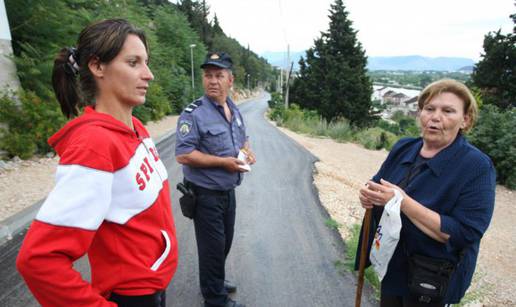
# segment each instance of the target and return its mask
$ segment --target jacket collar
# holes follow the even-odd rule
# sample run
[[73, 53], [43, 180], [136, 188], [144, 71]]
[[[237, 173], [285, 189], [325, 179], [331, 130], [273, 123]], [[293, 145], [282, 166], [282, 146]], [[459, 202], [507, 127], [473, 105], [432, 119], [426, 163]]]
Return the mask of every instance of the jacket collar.
[[[436, 176], [440, 176], [443, 170], [456, 155], [461, 148], [462, 148], [466, 141], [462, 134], [460, 132], [453, 142], [447, 147], [443, 149], [439, 152], [432, 158], [426, 162], [428, 166]], [[415, 144], [415, 145], [410, 148], [401, 161], [402, 164], [412, 164], [415, 160], [423, 144], [423, 139], [419, 138]]]
[[[222, 106], [208, 97], [208, 96], [205, 95], [203, 96], [204, 100], [208, 101], [216, 108]], [[235, 108], [236, 106], [229, 96], [226, 98], [226, 102], [231, 110]]]

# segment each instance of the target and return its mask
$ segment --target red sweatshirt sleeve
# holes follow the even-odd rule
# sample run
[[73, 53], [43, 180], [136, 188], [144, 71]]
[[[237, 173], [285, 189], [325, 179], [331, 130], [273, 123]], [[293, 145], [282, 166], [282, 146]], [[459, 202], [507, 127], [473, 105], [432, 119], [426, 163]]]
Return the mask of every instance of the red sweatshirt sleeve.
[[32, 224], [27, 234], [17, 259], [17, 267], [31, 291], [42, 306], [50, 306], [54, 307], [65, 306], [116, 306], [116, 304], [108, 301], [93, 289], [89, 283], [82, 279], [81, 274], [73, 269], [73, 262], [83, 256], [96, 232], [75, 228], [50, 225], [36, 220]]
[[113, 303], [108, 301], [92, 288], [91, 284], [82, 279], [80, 273], [73, 269], [73, 262], [86, 254], [100, 225], [108, 212], [111, 201], [111, 191], [113, 176], [109, 160], [87, 149], [71, 148], [61, 160], [66, 161], [65, 157], [83, 156], [82, 160], [93, 156], [96, 160], [85, 167], [84, 163], [74, 164], [60, 164], [57, 169], [55, 186], [48, 196], [37, 215], [26, 236], [18, 256], [16, 265], [31, 291], [42, 306], [117, 306]]

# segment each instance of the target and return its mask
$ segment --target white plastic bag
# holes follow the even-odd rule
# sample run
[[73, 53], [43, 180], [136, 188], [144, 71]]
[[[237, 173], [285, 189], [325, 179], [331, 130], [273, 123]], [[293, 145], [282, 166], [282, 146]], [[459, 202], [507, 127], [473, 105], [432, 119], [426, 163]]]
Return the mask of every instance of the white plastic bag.
[[385, 275], [388, 267], [389, 262], [394, 252], [399, 241], [400, 232], [402, 226], [400, 214], [400, 205], [403, 197], [399, 191], [395, 189], [393, 189], [395, 195], [389, 200], [385, 206], [378, 226], [375, 235], [371, 249], [370, 260], [380, 280], [381, 281]]

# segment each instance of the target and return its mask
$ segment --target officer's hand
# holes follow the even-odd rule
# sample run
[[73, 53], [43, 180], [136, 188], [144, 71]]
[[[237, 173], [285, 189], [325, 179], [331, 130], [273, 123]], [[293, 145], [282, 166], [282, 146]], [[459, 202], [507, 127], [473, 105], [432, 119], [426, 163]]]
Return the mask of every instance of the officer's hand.
[[246, 155], [246, 162], [250, 165], [254, 165], [252, 164], [256, 163], [256, 157], [254, 153], [248, 148], [246, 148], [244, 152]]
[[240, 168], [239, 165], [244, 165], [244, 162], [237, 159], [238, 158], [232, 157], [225, 157], [221, 159], [223, 159], [223, 163], [222, 164], [223, 168], [230, 172], [234, 173], [235, 172], [247, 172], [247, 170]]

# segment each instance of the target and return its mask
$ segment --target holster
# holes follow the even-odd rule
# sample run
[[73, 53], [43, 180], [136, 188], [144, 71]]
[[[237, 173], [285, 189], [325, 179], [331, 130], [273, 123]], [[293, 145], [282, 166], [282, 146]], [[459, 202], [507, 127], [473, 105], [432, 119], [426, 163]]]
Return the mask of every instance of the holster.
[[176, 188], [184, 195], [179, 198], [180, 207], [183, 215], [188, 218], [193, 219], [195, 215], [196, 205], [196, 203], [195, 194], [191, 186], [186, 181], [183, 183], [178, 183], [176, 187]]

